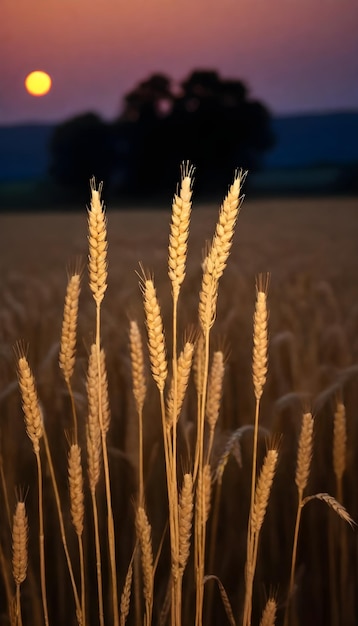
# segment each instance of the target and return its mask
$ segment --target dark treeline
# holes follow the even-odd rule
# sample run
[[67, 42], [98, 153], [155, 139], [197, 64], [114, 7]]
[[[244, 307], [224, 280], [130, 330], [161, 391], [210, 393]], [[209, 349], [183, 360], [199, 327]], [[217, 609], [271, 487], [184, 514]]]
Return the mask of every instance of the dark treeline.
[[178, 178], [178, 167], [181, 161], [188, 160], [196, 166], [196, 190], [207, 192], [227, 185], [231, 174], [237, 166], [253, 171], [259, 169], [263, 153], [272, 147], [274, 142], [269, 111], [261, 102], [251, 99], [247, 88], [243, 82], [238, 80], [224, 80], [214, 71], [195, 71], [177, 87], [173, 87], [171, 79], [164, 75], [154, 74], [125, 95], [121, 115], [110, 124], [103, 122], [99, 116], [93, 113], [85, 113], [59, 125], [54, 132], [51, 143], [51, 174], [57, 183], [74, 188], [84, 188], [92, 175], [104, 181], [107, 189], [130, 195], [145, 196], [172, 191]]

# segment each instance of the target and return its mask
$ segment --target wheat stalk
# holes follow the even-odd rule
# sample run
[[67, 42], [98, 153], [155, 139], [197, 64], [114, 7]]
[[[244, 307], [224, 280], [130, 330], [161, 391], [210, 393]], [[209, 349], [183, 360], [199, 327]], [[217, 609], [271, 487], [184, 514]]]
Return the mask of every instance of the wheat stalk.
[[92, 512], [94, 524], [94, 530], [96, 561], [98, 601], [99, 616], [100, 626], [104, 626], [104, 613], [103, 602], [102, 579], [102, 566], [101, 549], [99, 535], [99, 527], [96, 494], [96, 488], [100, 477], [101, 467], [101, 431], [99, 422], [98, 399], [98, 369], [96, 345], [92, 344], [89, 357], [87, 379], [88, 414], [87, 433], [87, 448], [88, 474], [92, 505]]
[[170, 516], [169, 520], [170, 528], [172, 563], [171, 606], [172, 626], [180, 626], [181, 620], [181, 582], [178, 573], [179, 545], [179, 522], [178, 499], [177, 470], [177, 421], [182, 405], [190, 371], [192, 355], [192, 347], [188, 342], [181, 355], [177, 357], [177, 320], [179, 292], [185, 276], [191, 204], [193, 169], [188, 162], [181, 165], [181, 182], [179, 191], [175, 194], [172, 205], [172, 215], [169, 239], [168, 262], [168, 272], [172, 288], [173, 311], [172, 322], [173, 336], [172, 359], [172, 381], [167, 408], [167, 415], [168, 433], [163, 433], [168, 439], [166, 455], [169, 461], [166, 467], [172, 471], [168, 479], [170, 486], [170, 493], [169, 500]]
[[70, 498], [70, 505], [72, 521], [74, 527], [78, 538], [80, 560], [81, 580], [81, 607], [83, 623], [86, 624], [85, 599], [85, 580], [84, 557], [82, 537], [83, 532], [84, 508], [83, 476], [81, 462], [81, 450], [78, 444], [71, 444], [68, 456], [68, 471]]
[[68, 548], [62, 511], [59, 492], [54, 469], [51, 453], [45, 428], [43, 431], [43, 437], [48, 465], [55, 497], [56, 507], [59, 521], [61, 537], [66, 559], [75, 600], [77, 621], [79, 626], [82, 626], [82, 612], [79, 598], [73, 572], [72, 564]]
[[47, 601], [45, 564], [44, 535], [43, 508], [43, 498], [42, 469], [40, 455], [40, 440], [43, 436], [43, 428], [42, 419], [34, 377], [22, 348], [18, 343], [17, 349], [18, 353], [18, 378], [22, 399], [22, 405], [25, 418], [25, 422], [27, 433], [32, 443], [37, 465], [38, 489], [39, 532], [40, 571], [42, 600], [45, 624], [45, 626], [49, 625]]
[[290, 604], [293, 594], [298, 542], [299, 531], [303, 504], [303, 493], [307, 485], [309, 476], [312, 459], [313, 443], [313, 436], [314, 418], [310, 412], [306, 411], [303, 415], [300, 435], [298, 444], [298, 448], [295, 480], [298, 492], [298, 502], [293, 543], [291, 563], [291, 569], [288, 596], [286, 607], [284, 624], [287, 626], [288, 622]]
[[[254, 430], [251, 481], [250, 511], [249, 516], [247, 536], [247, 556], [246, 560], [247, 568], [252, 566], [254, 559], [254, 538], [251, 531], [251, 522], [253, 514], [257, 468], [257, 449], [258, 443], [259, 421], [260, 402], [264, 385], [266, 380], [267, 368], [268, 336], [268, 322], [267, 295], [269, 280], [269, 274], [259, 274], [256, 280], [256, 299], [253, 324], [253, 363], [252, 367], [255, 404]], [[244, 626], [249, 626], [249, 622], [251, 618], [251, 601], [253, 578], [253, 574], [248, 568], [245, 574], [246, 591], [245, 593]]]
[[[347, 458], [347, 423], [345, 406], [340, 394], [338, 394], [334, 413], [333, 430], [333, 465], [336, 481], [336, 498], [338, 502], [343, 503], [343, 477], [346, 470]], [[347, 584], [348, 564], [348, 550], [346, 529], [341, 525], [339, 531], [340, 557], [339, 561], [340, 575], [340, 587], [341, 605], [342, 605]], [[330, 540], [330, 571], [333, 582], [332, 589], [336, 590], [335, 577], [336, 566], [333, 540]], [[332, 522], [329, 527], [332, 529]]]
[[108, 392], [104, 353], [101, 349], [101, 306], [107, 286], [107, 227], [104, 206], [101, 200], [102, 184], [96, 189], [94, 177], [90, 180], [91, 200], [88, 216], [89, 270], [89, 283], [96, 305], [96, 348], [98, 380], [97, 384], [98, 402], [98, 416], [101, 433], [103, 460], [107, 508], [107, 534], [111, 574], [114, 626], [119, 626], [117, 578], [115, 538], [108, 454], [106, 436], [109, 426], [109, 417]]
[[246, 574], [244, 612], [243, 625], [251, 626], [252, 599], [253, 583], [256, 569], [259, 539], [259, 536], [266, 512], [273, 481], [275, 475], [278, 456], [278, 451], [273, 448], [267, 451], [257, 483], [252, 510], [250, 514], [249, 529], [251, 550], [248, 556], [245, 570]]
[[[202, 376], [202, 388], [198, 397], [198, 419], [196, 444], [193, 475], [194, 479], [198, 476], [197, 500], [203, 508], [205, 501], [205, 494], [199, 491], [204, 488], [203, 476], [204, 458], [204, 432], [205, 410], [207, 392], [210, 342], [210, 332], [215, 320], [219, 281], [225, 269], [232, 245], [234, 230], [240, 207], [240, 196], [241, 188], [245, 175], [242, 171], [235, 171], [234, 180], [221, 207], [213, 239], [202, 265], [203, 273], [201, 287], [199, 295], [199, 321], [203, 338], [204, 350]], [[196, 609], [195, 626], [200, 626], [202, 622], [202, 616], [204, 589], [204, 570], [206, 531], [205, 516], [205, 510], [198, 508], [195, 520], [196, 585]]]

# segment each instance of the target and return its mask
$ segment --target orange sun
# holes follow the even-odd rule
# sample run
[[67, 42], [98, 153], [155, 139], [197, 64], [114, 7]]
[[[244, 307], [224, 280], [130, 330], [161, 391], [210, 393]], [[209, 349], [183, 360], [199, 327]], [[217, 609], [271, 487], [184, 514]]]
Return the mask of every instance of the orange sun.
[[50, 91], [52, 83], [51, 77], [46, 72], [37, 70], [32, 72], [28, 74], [25, 80], [25, 87], [29, 94], [36, 96], [41, 96], [45, 95]]

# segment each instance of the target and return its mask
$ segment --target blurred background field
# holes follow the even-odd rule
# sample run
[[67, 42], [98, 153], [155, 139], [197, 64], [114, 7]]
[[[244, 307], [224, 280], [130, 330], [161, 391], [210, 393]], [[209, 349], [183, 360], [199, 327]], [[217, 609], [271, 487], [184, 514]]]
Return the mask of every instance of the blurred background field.
[[[254, 597], [254, 619], [256, 623], [269, 588], [276, 590], [279, 608], [277, 624], [282, 624], [295, 510], [294, 467], [302, 406], [310, 405], [316, 417], [314, 460], [308, 492], [336, 492], [332, 466], [332, 419], [337, 396], [342, 397], [346, 405], [348, 436], [347, 468], [344, 479], [344, 503], [354, 519], [358, 519], [358, 502], [355, 485], [358, 434], [355, 414], [358, 398], [358, 306], [356, 296], [357, 252], [356, 198], [336, 198], [245, 200], [239, 218], [232, 253], [219, 293], [218, 314], [213, 333], [213, 346], [224, 349], [227, 359], [223, 399], [215, 442], [215, 459], [219, 458], [233, 431], [252, 422], [254, 407], [251, 378], [252, 318], [255, 296], [255, 275], [261, 271], [271, 271], [269, 296], [270, 322], [269, 374], [262, 402], [261, 425], [281, 437], [278, 475], [262, 540], [262, 550]], [[64, 507], [68, 498], [63, 460], [67, 446], [64, 432], [70, 428], [69, 402], [58, 367], [58, 354], [67, 269], [80, 257], [86, 268], [86, 209], [75, 206], [72, 212], [3, 214], [0, 238], [2, 287], [0, 299], [2, 458], [11, 509], [15, 501], [14, 486], [32, 484], [33, 456], [24, 430], [12, 347], [19, 338], [29, 344], [29, 357], [33, 365], [59, 477]], [[138, 319], [144, 333], [142, 302], [137, 278], [138, 262], [154, 274], [169, 342], [171, 306], [167, 270], [167, 251], [170, 205], [159, 210], [108, 208], [109, 284], [103, 307], [103, 345], [106, 349], [112, 422], [109, 438], [119, 562], [128, 564], [133, 538], [133, 514], [131, 500], [135, 492], [137, 430], [132, 397], [128, 340], [129, 319]], [[344, 624], [355, 624], [357, 577], [356, 534], [349, 528], [342, 530], [322, 503], [315, 503], [305, 511], [298, 556], [297, 616], [300, 624], [336, 624], [337, 615], [344, 615]], [[248, 497], [250, 450], [250, 433], [241, 438], [242, 467], [234, 459], [229, 463], [223, 484], [214, 570], [224, 584], [237, 616], [243, 599], [244, 534]], [[158, 546], [166, 516], [164, 486], [160, 472], [160, 429], [154, 385], [149, 385], [144, 429], [147, 506], [153, 529], [153, 543]], [[194, 205], [188, 257], [188, 274], [184, 284], [180, 309], [180, 337], [186, 328], [196, 326], [203, 248], [215, 225], [218, 205]], [[86, 408], [84, 381], [88, 349], [93, 337], [94, 311], [84, 268], [79, 320], [78, 353], [74, 385], [80, 420], [85, 420]], [[56, 587], [49, 584], [50, 610], [59, 624], [72, 618], [71, 604], [60, 601], [69, 592], [68, 578], [60, 546], [53, 541], [48, 549], [48, 559], [55, 558]], [[341, 596], [338, 569], [332, 573], [332, 563], [340, 562], [340, 541], [348, 542], [347, 588]], [[36, 583], [31, 577], [24, 587], [24, 614], [30, 622], [36, 610]], [[159, 618], [165, 592], [165, 551], [156, 578], [155, 620]], [[193, 389], [191, 384], [180, 427], [182, 437], [194, 428]], [[205, 624], [225, 623], [220, 598], [214, 594], [211, 616], [205, 614]], [[190, 565], [185, 596], [184, 621], [191, 615]], [[56, 537], [50, 494], [47, 495], [46, 519]], [[34, 494], [31, 486], [27, 502], [33, 526], [36, 518]], [[3, 546], [7, 545], [8, 525], [2, 524]], [[119, 585], [124, 583], [125, 565], [119, 568]], [[267, 441], [267, 430], [260, 439], [262, 454]], [[179, 447], [179, 458], [185, 463], [185, 447]], [[132, 608], [128, 623], [136, 623]]]

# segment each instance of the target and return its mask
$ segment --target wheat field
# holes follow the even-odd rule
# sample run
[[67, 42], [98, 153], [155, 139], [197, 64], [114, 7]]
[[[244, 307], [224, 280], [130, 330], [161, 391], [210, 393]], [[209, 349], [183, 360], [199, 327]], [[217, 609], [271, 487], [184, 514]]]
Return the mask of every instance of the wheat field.
[[354, 521], [358, 520], [356, 407], [358, 402], [357, 203], [356, 198], [241, 200], [246, 185], [239, 171], [229, 183], [221, 206], [196, 205], [192, 168], [183, 164], [178, 190], [167, 206], [156, 210], [104, 208], [105, 191], [92, 180], [87, 207], [55, 214], [6, 213], [1, 216], [0, 373], [0, 624], [172, 625], [355, 625], [357, 612], [358, 547]]

